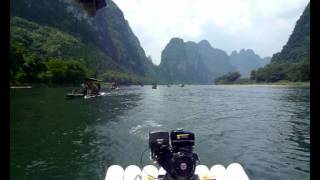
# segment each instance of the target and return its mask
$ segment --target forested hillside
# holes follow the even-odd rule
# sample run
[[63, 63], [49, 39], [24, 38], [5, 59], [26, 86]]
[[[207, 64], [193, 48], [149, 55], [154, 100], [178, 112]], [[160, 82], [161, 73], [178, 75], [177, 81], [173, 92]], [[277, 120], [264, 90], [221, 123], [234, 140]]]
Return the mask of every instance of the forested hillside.
[[295, 27], [287, 43], [283, 48], [281, 52], [274, 54], [272, 58], [271, 63], [263, 68], [260, 68], [256, 71], [252, 71], [250, 78], [258, 82], [274, 82], [282, 80], [297, 81], [310, 81], [310, 2], [305, 9], [303, 13], [297, 22]]
[[[155, 67], [147, 58], [137, 38], [131, 30], [120, 9], [112, 1], [107, 0], [107, 7], [100, 10], [95, 17], [91, 18], [87, 17], [79, 5], [72, 1], [64, 0], [55, 1], [43, 0], [34, 1], [16, 0], [11, 0], [11, 16], [10, 25], [11, 31], [10, 35], [12, 39], [10, 44], [11, 64], [11, 83], [26, 83], [47, 81], [48, 77], [45, 72], [49, 71], [48, 63], [53, 59], [63, 63], [75, 62], [83, 68], [86, 76], [95, 76], [108, 80], [112, 78], [119, 78], [123, 81], [149, 81], [156, 76]], [[37, 64], [43, 68], [32, 68], [30, 64]], [[64, 81], [70, 82], [68, 79]], [[53, 82], [61, 83], [56, 81]]]

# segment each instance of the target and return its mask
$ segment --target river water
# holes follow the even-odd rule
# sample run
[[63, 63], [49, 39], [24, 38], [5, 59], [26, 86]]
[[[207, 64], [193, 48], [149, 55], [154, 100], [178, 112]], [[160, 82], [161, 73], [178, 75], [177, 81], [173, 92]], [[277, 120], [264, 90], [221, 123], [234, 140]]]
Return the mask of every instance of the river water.
[[[11, 171], [11, 179], [18, 180], [68, 179], [81, 180], [98, 180], [103, 179], [107, 166], [114, 164], [124, 166], [135, 164], [139, 166], [141, 153], [148, 147], [148, 130], [168, 130], [182, 128], [193, 131], [196, 136], [196, 145], [195, 149], [200, 158], [201, 163], [210, 167], [216, 164], [227, 166], [231, 163], [236, 162], [242, 164], [250, 179], [273, 180], [281, 179], [292, 180], [310, 179], [310, 88], [278, 86], [186, 86], [182, 88], [178, 86], [160, 86], [155, 90], [148, 86], [141, 87], [137, 86], [123, 87], [116, 91], [108, 91], [106, 96], [85, 100], [81, 98], [65, 99], [64, 95], [73, 88], [49, 88], [17, 89], [11, 90], [10, 115], [11, 127], [10, 131]], [[143, 165], [152, 164], [147, 153], [143, 157]]]

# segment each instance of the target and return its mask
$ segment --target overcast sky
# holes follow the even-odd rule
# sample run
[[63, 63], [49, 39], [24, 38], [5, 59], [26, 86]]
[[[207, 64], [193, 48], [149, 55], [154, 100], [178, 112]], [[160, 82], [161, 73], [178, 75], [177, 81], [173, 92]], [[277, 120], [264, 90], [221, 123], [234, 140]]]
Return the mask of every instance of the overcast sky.
[[159, 64], [161, 60], [161, 52], [172, 37], [178, 37], [188, 41], [193, 41], [198, 42], [204, 39], [209, 41], [212, 46], [223, 50], [229, 54], [234, 50], [238, 51], [243, 48], [248, 49], [252, 49], [262, 57], [269, 56], [281, 50], [287, 41], [294, 28], [296, 22], [310, 0], [112, 0], [119, 6], [133, 31], [138, 38], [147, 56], [150, 55], [155, 64]]

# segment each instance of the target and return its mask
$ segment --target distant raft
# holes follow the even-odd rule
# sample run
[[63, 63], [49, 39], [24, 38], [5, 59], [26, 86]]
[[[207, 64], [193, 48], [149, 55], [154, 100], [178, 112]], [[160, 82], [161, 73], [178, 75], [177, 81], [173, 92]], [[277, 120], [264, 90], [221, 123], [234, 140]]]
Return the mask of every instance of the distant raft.
[[157, 84], [153, 84], [152, 87], [152, 89], [157, 89]]
[[96, 15], [96, 11], [102, 8], [106, 7], [106, 1], [104, 0], [75, 0], [75, 2], [82, 4], [88, 16], [93, 17]]
[[[158, 168], [152, 165], [144, 166], [142, 170], [137, 166], [132, 164], [124, 169], [118, 165], [113, 165], [108, 168], [106, 173], [105, 180], [154, 180], [163, 178], [166, 172], [162, 167], [158, 170]], [[198, 175], [200, 180], [249, 180], [249, 179], [242, 166], [238, 163], [232, 163], [226, 168], [223, 166], [218, 164], [213, 166], [209, 169], [206, 165], [197, 165], [194, 173]]]
[[86, 95], [82, 93], [70, 93], [66, 94], [66, 98], [70, 98], [81, 97], [85, 99], [88, 99], [101, 96], [104, 96], [108, 93], [104, 92], [100, 92], [99, 94], [88, 94]]
[[33, 87], [29, 86], [10, 86], [11, 89], [30, 89]]
[[82, 93], [70, 93], [66, 94], [67, 99], [68, 98], [78, 97], [82, 97], [86, 96]]

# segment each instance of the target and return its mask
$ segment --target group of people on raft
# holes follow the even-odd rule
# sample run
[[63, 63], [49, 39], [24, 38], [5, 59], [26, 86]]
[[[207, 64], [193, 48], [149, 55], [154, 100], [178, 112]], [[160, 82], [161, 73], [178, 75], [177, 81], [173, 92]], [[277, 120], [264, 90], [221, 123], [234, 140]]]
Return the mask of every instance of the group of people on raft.
[[[101, 86], [100, 82], [102, 81], [92, 78], [88, 78], [86, 79], [85, 79], [83, 83], [81, 85], [83, 89], [83, 94], [86, 95], [98, 95], [100, 94]], [[115, 80], [114, 79], [111, 83], [111, 89], [115, 89], [117, 88], [117, 84]]]
[[81, 85], [83, 89], [83, 94], [86, 95], [98, 95], [100, 93], [101, 87], [100, 83], [99, 82], [89, 81], [85, 81], [85, 82], [81, 84]]

